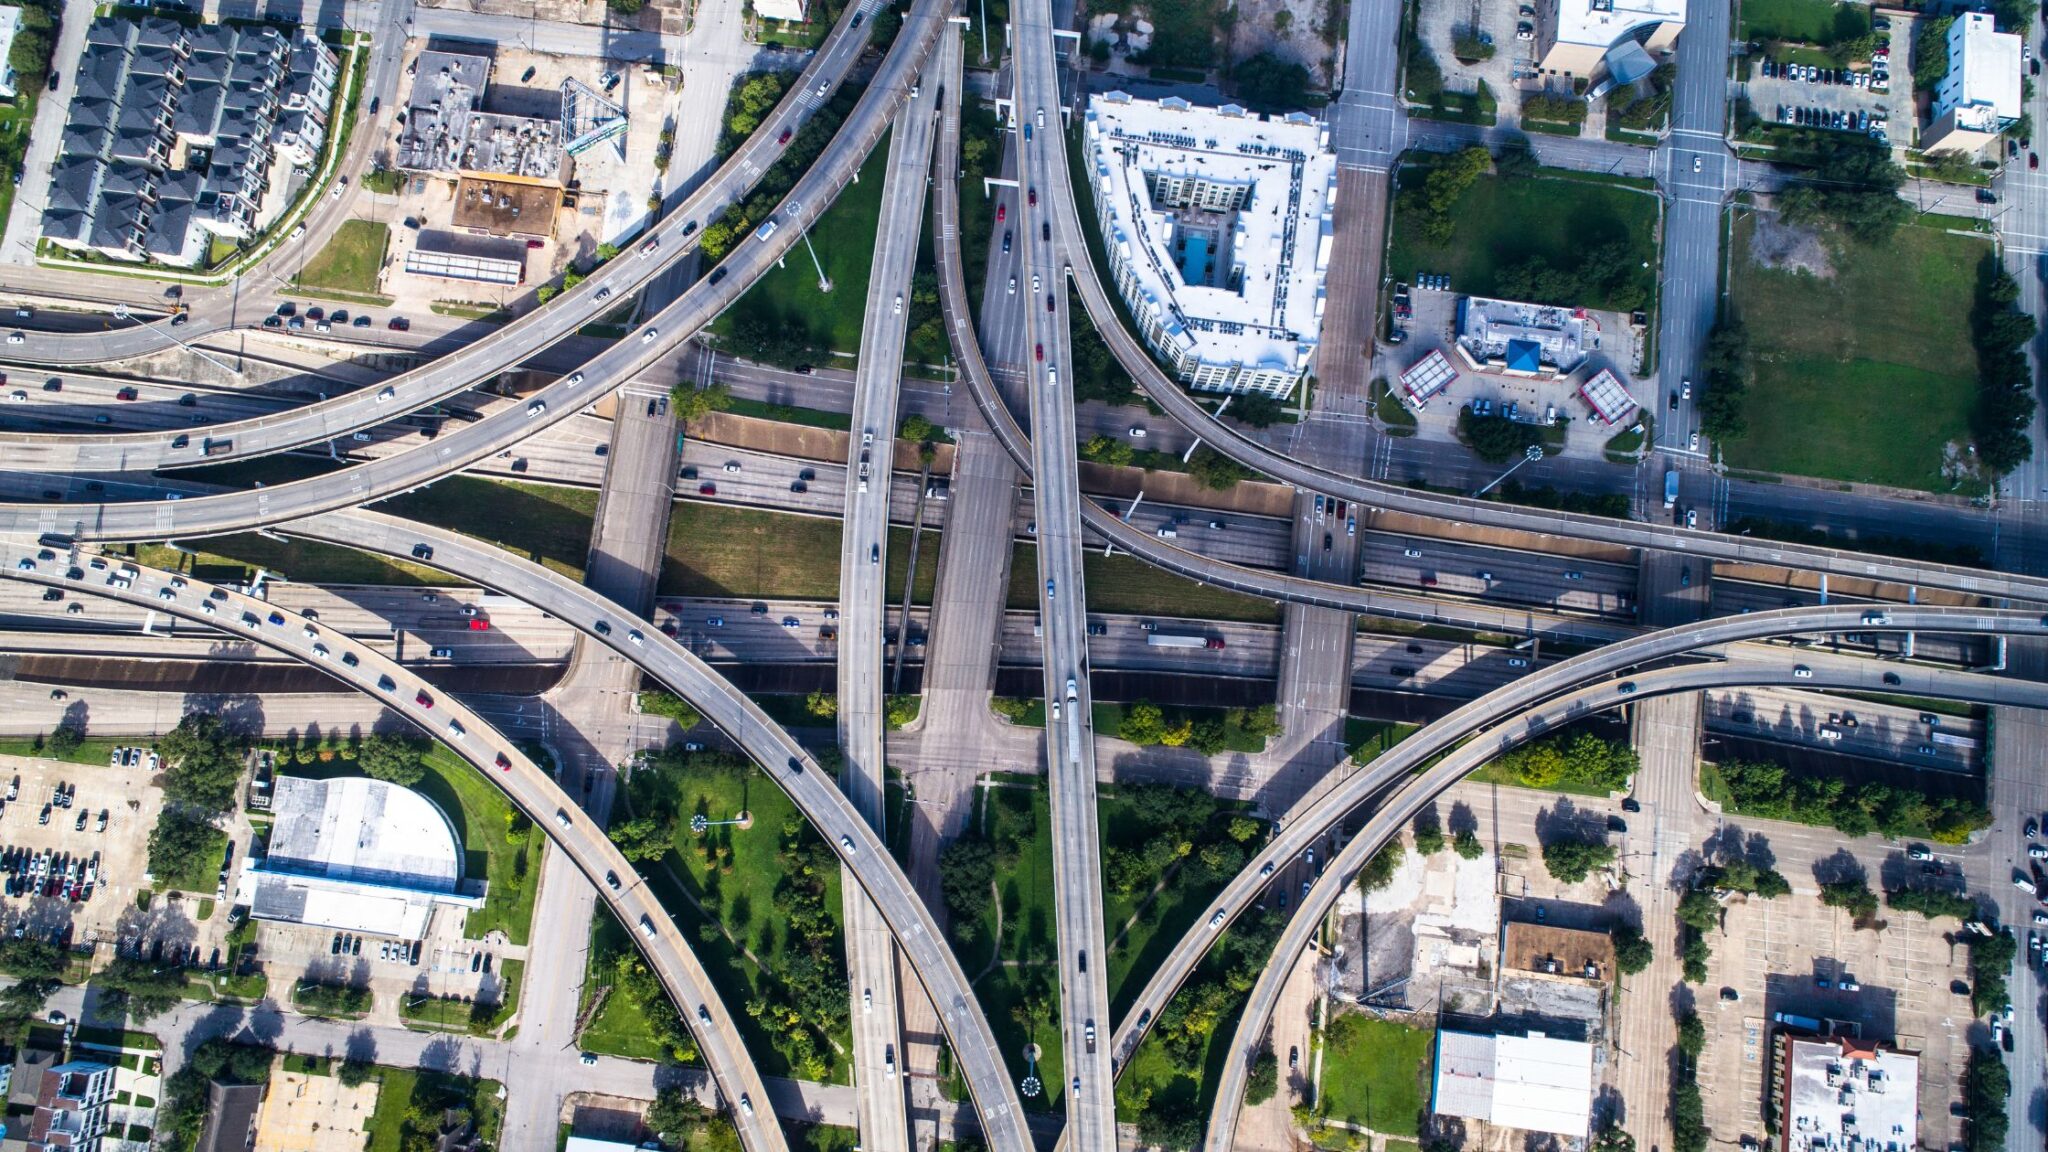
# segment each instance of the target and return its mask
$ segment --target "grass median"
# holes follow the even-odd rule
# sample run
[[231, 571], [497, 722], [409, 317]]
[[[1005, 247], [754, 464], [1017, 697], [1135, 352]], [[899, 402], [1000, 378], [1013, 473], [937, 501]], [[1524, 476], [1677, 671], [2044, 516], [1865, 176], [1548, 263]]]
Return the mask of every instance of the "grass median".
[[[1107, 558], [1094, 549], [1084, 554], [1087, 606], [1095, 612], [1258, 623], [1280, 623], [1284, 611], [1277, 603], [1198, 583], [1170, 573], [1120, 552]], [[1042, 579], [1038, 574], [1035, 544], [1018, 544], [1013, 551], [1007, 607], [1017, 610], [1036, 610]]]
[[[818, 600], [838, 600], [842, 526], [840, 520], [713, 504], [682, 501], [672, 512], [659, 594], [669, 596]], [[930, 604], [937, 575], [940, 533], [928, 530], [922, 534], [913, 601]], [[901, 602], [911, 532], [905, 527], [891, 527], [887, 558], [889, 604]]]

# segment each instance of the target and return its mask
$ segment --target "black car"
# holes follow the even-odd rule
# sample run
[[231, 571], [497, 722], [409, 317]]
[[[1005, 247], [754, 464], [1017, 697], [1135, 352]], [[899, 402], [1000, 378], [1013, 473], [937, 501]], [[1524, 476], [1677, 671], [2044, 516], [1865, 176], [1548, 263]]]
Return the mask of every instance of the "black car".
[[1621, 805], [1623, 811], [1631, 813], [1636, 813], [1641, 811], [1641, 807], [1639, 802], [1631, 796], [1623, 798]]

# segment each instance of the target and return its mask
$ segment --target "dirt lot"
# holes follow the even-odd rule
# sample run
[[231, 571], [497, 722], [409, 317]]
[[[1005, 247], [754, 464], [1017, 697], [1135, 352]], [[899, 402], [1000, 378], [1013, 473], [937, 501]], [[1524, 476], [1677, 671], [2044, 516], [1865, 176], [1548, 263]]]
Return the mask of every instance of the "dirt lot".
[[343, 1086], [338, 1077], [274, 1071], [254, 1146], [255, 1152], [358, 1152], [362, 1147], [364, 1126], [375, 1110], [379, 1089], [375, 1080], [353, 1089]]

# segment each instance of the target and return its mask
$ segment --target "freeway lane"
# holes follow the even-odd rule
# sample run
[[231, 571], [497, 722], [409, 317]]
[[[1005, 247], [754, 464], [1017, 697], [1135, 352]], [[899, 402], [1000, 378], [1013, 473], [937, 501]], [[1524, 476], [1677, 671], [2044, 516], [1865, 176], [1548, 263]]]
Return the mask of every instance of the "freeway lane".
[[[1376, 809], [1361, 831], [1336, 854], [1288, 922], [1237, 1024], [1210, 1115], [1205, 1147], [1215, 1152], [1230, 1150], [1248, 1071], [1261, 1046], [1286, 977], [1358, 869], [1440, 793], [1499, 754], [1575, 720], [1644, 697], [1746, 684], [1800, 684], [1788, 662], [1774, 666], [1712, 665], [1662, 669], [1638, 675], [1638, 692], [1623, 698], [1605, 684], [1588, 687], [1518, 715], [1491, 738], [1471, 742], [1404, 785]], [[2014, 704], [2038, 709], [2048, 705], [2048, 685], [1972, 675], [1917, 672], [1907, 690], [1939, 698]], [[1874, 667], [1860, 674], [1831, 670], [1816, 675], [1814, 682], [1836, 689], [1882, 690]], [[1214, 937], [1206, 922], [1181, 943], [1169, 965], [1183, 964], [1180, 952], [1191, 952], [1197, 962]], [[1413, 738], [1390, 752], [1404, 763], [1399, 773], [1382, 777], [1389, 784], [1424, 762], [1402, 754]], [[1663, 1101], [1629, 1101], [1633, 1108], [1661, 1110]], [[1229, 887], [1237, 890], [1244, 876]]]
[[[1295, 814], [1206, 912], [1217, 928], [1237, 914], [1265, 881], [1264, 871], [1292, 861], [1351, 811], [1391, 781], [1468, 736], [1494, 728], [1547, 699], [1642, 664], [1690, 655], [1721, 655], [1747, 667], [1775, 667], [1798, 658], [1775, 650], [1736, 647], [1737, 642], [1775, 636], [1837, 631], [1922, 630], [2048, 636], [2048, 621], [2032, 613], [1913, 607], [1890, 610], [1889, 623], [1865, 622], [1861, 608], [1837, 606], [1750, 614], [1663, 630], [1608, 645], [1533, 672], [1454, 710], [1331, 787], [1307, 809]], [[1116, 1051], [1126, 1056], [1206, 949], [1207, 940], [1187, 941], [1149, 980], [1132, 1007], [1135, 1016], [1120, 1025]], [[1913, 692], [1906, 675], [1921, 683], [1964, 674], [1888, 663], [1872, 668], [1873, 679], [1888, 673], [1901, 678], [1900, 691]], [[1205, 919], [1194, 935], [1206, 938], [1212, 921]], [[1612, 686], [1603, 690], [1627, 696]]]
[[[941, 0], [919, 0], [847, 125], [793, 190], [772, 222], [778, 226], [765, 241], [744, 240], [713, 276], [701, 281], [640, 329], [640, 337], [613, 344], [579, 371], [477, 422], [449, 431], [421, 448], [319, 477], [244, 493], [184, 500], [97, 506], [0, 505], [0, 532], [39, 534], [58, 531], [85, 539], [150, 539], [212, 535], [359, 505], [407, 490], [488, 457], [574, 415], [587, 402], [659, 361], [666, 349], [698, 331], [781, 256], [856, 173], [861, 160], [887, 126], [885, 115], [897, 105], [944, 23]], [[659, 262], [642, 255], [615, 260], [607, 269], [643, 263], [651, 271]], [[590, 307], [593, 298], [580, 296], [574, 309], [548, 308], [538, 315], [552, 316]], [[466, 353], [440, 360], [428, 373], [468, 358]], [[618, 273], [641, 279], [649, 272]]]
[[[696, 231], [746, 195], [785, 150], [783, 139], [800, 129], [860, 56], [872, 27], [852, 28], [871, 1], [849, 9], [783, 101], [726, 163], [629, 252], [600, 266], [582, 283], [521, 320], [490, 331], [459, 351], [387, 383], [383, 389], [363, 389], [277, 417], [213, 427], [183, 443], [163, 434], [96, 436], [0, 436], [0, 453], [16, 470], [72, 472], [142, 471], [248, 457], [333, 439], [454, 395], [520, 363], [577, 330], [696, 249]], [[692, 291], [720, 299], [707, 318], [738, 297], [771, 262], [759, 259], [763, 246], [779, 252], [795, 242], [798, 224], [816, 218], [879, 138], [933, 40], [945, 6], [933, 0], [919, 0], [853, 113], [777, 213], [784, 234], [766, 245], [742, 243], [722, 291], [701, 282]], [[157, 346], [129, 348], [135, 328], [76, 336], [34, 335], [24, 345], [9, 345], [10, 359], [63, 367], [135, 355]], [[197, 316], [182, 330], [189, 341], [210, 330]], [[664, 349], [686, 337], [696, 326], [670, 329]], [[209, 457], [204, 452], [208, 439], [231, 446]], [[662, 315], [673, 325], [672, 308]]]
[[364, 511], [319, 516], [280, 527], [289, 534], [397, 557], [409, 556], [419, 542], [433, 548], [432, 565], [457, 577], [517, 598], [577, 627], [590, 641], [605, 644], [691, 704], [760, 766], [792, 799], [827, 840], [882, 915], [939, 1014], [993, 1152], [1032, 1152], [1023, 1112], [978, 1001], [936, 922], [867, 821], [786, 731], [714, 670], [659, 631], [638, 632], [610, 601], [563, 576], [468, 537]]
[[1043, 625], [1041, 669], [1048, 714], [1045, 741], [1052, 831], [1063, 1053], [1069, 1084], [1046, 1086], [1049, 1100], [1065, 1095], [1065, 1147], [1076, 1152], [1115, 1152], [1117, 1141], [1113, 1075], [1108, 1046], [1098, 1042], [1097, 1029], [1108, 1027], [1107, 942], [1101, 883], [1094, 725], [1087, 653], [1082, 517], [1073, 397], [1073, 365], [1063, 266], [1083, 240], [1044, 201], [1063, 198], [1067, 174], [1050, 0], [1026, 0], [1012, 7], [1016, 117], [1025, 130], [1016, 153], [1025, 194], [1018, 206], [1019, 296], [1028, 289], [1022, 332], [1030, 354], [1023, 361], [1031, 422], [1040, 609]]
[[[596, 885], [623, 924], [640, 927], [638, 943], [686, 1019], [726, 1100], [735, 1102], [733, 1120], [746, 1147], [754, 1152], [787, 1152], [779, 1124], [755, 1119], [753, 1100], [766, 1112], [767, 1091], [733, 1021], [684, 936], [621, 853], [552, 778], [451, 694], [436, 693], [398, 664], [307, 621], [282, 615], [266, 602], [213, 585], [127, 563], [133, 582], [116, 583], [115, 573], [125, 562], [113, 558], [106, 572], [86, 566], [87, 555], [75, 550], [44, 561], [35, 545], [0, 547], [0, 560], [10, 578], [137, 605], [196, 624], [232, 627], [235, 621], [257, 622], [243, 630], [249, 639], [288, 654], [375, 699], [443, 742], [504, 792]], [[69, 579], [66, 566], [75, 564], [82, 578]]]
[[[889, 526], [897, 406], [908, 314], [906, 307], [918, 247], [938, 102], [935, 85], [904, 102], [890, 140], [855, 379], [846, 471], [840, 478], [844, 527], [840, 552], [841, 635], [837, 668], [837, 735], [845, 756], [841, 787], [879, 837], [887, 838], [885, 794], [884, 623], [887, 566], [883, 562]], [[901, 1152], [912, 1147], [905, 1096], [908, 1080], [896, 950], [874, 905], [848, 886], [846, 943], [852, 986], [855, 1079], [861, 1087], [861, 1144], [873, 1152]], [[959, 51], [958, 28], [948, 24], [940, 51], [940, 75]]]

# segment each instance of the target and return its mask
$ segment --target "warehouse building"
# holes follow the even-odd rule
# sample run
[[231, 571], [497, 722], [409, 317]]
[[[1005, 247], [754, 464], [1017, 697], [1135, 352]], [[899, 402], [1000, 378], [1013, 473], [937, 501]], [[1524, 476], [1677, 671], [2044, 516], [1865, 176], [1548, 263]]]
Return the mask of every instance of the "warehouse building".
[[2017, 123], [2023, 111], [2023, 77], [2026, 69], [2021, 35], [1997, 32], [1993, 15], [1982, 12], [1960, 12], [1949, 27], [1946, 43], [1948, 70], [1936, 89], [1930, 110], [1930, 126], [1920, 142], [1923, 152], [1954, 150], [1975, 154]]
[[1685, 0], [1548, 0], [1540, 6], [1536, 32], [1539, 69], [1544, 75], [1569, 80], [1591, 80], [1610, 56], [1625, 61], [1644, 53], [1670, 53], [1685, 24]]
[[236, 899], [257, 918], [402, 939], [421, 939], [436, 904], [472, 910], [483, 905], [483, 885], [463, 882], [463, 848], [449, 819], [426, 796], [387, 782], [363, 778], [310, 779], [287, 776], [277, 778], [272, 813], [275, 821], [266, 858], [251, 861], [241, 874]]
[[1144, 341], [1180, 381], [1202, 391], [1288, 396], [1306, 373], [1318, 342], [1333, 233], [1336, 162], [1324, 124], [1302, 113], [1269, 119], [1234, 105], [1203, 109], [1177, 97], [1151, 101], [1114, 91], [1091, 97], [1086, 118], [1086, 158], [1115, 288], [1130, 309]]
[[407, 105], [407, 118], [395, 144], [396, 165], [403, 170], [450, 175], [471, 174], [560, 185], [565, 181], [563, 124], [560, 117], [538, 117], [489, 112], [484, 107], [493, 60], [484, 56], [431, 50], [422, 52], [413, 66], [413, 84]]
[[1589, 1130], [1594, 1089], [1592, 1044], [1551, 1038], [1540, 1033], [1488, 1035], [1442, 1029], [1437, 1035], [1437, 1064], [1433, 1083], [1431, 1111], [1435, 1113], [1484, 1122], [1497, 1127], [1583, 1138]]

